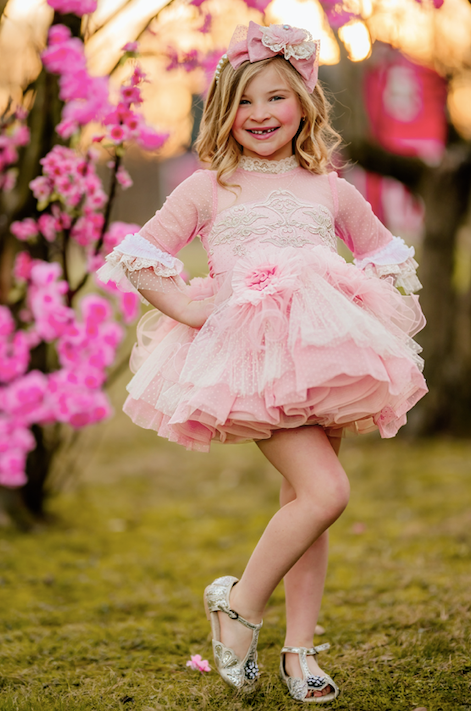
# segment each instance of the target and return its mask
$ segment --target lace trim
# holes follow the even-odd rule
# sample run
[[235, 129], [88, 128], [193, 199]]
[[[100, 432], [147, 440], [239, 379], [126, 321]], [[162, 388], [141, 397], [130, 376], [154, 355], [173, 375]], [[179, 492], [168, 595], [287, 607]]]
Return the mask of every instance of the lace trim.
[[418, 291], [422, 288], [422, 284], [416, 275], [417, 263], [412, 257], [401, 264], [397, 265], [377, 265], [369, 264], [362, 270], [367, 274], [381, 278], [393, 277], [395, 287], [401, 287], [408, 294]]
[[[113, 253], [115, 252], [119, 255], [126, 255], [131, 257], [140, 258], [152, 262], [144, 266], [151, 267], [157, 262], [167, 268], [174, 269], [180, 261], [167, 252], [161, 250], [138, 233], [126, 235], [123, 241], [113, 249]], [[144, 267], [135, 267], [139, 269]]]
[[242, 156], [239, 162], [238, 167], [246, 171], [274, 174], [279, 174], [293, 170], [299, 166], [296, 156], [292, 155], [293, 156], [276, 161]]
[[415, 256], [415, 251], [413, 247], [408, 247], [402, 238], [398, 237], [394, 237], [386, 246], [372, 254], [359, 258], [355, 258], [354, 263], [358, 268], [363, 269], [369, 264], [376, 265], [385, 265], [400, 264]]
[[104, 283], [110, 281], [114, 282], [120, 291], [126, 292], [137, 293], [144, 304], [148, 304], [147, 300], [141, 295], [139, 289], [148, 289], [156, 291], [166, 291], [164, 280], [170, 281], [179, 280], [179, 275], [183, 268], [183, 263], [177, 258], [160, 250], [140, 235], [127, 235], [127, 236], [111, 253], [106, 256], [106, 262], [97, 272], [97, 277]]

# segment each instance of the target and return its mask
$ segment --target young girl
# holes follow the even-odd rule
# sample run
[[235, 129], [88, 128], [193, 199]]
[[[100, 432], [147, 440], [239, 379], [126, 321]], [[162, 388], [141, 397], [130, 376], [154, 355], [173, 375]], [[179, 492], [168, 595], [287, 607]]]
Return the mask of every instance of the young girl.
[[[208, 451], [213, 438], [227, 443], [253, 440], [282, 475], [281, 507], [268, 524], [240, 579], [230, 576], [218, 578], [205, 590], [205, 607], [212, 624], [214, 656], [218, 672], [231, 687], [250, 692], [257, 681], [257, 640], [266, 603], [281, 579], [285, 579], [287, 628], [279, 672], [293, 699], [321, 704], [337, 697], [339, 688], [317, 665], [317, 653], [330, 645], [312, 646], [327, 567], [327, 530], [347, 506], [349, 483], [337, 455], [343, 428], [365, 433], [378, 428], [382, 437], [392, 437], [406, 420], [406, 413], [426, 392], [418, 346], [411, 338], [425, 323], [415, 296], [403, 296], [393, 284], [409, 291], [420, 286], [414, 271], [413, 250], [388, 232], [371, 211], [370, 206], [352, 186], [327, 170], [334, 131], [329, 126], [325, 100], [317, 79], [319, 45], [306, 31], [285, 25], [260, 26], [251, 22], [248, 28], [238, 26], [210, 87], [197, 148], [210, 170], [198, 170], [172, 193], [160, 211], [136, 235], [128, 235], [107, 259], [99, 277], [116, 281], [123, 290], [137, 289], [144, 299], [166, 315], [156, 327], [155, 311], [142, 318], [131, 364], [134, 374], [124, 408], [134, 422], [190, 449]], [[174, 255], [198, 234], [208, 254], [210, 276], [185, 285], [179, 274], [183, 265]], [[355, 266], [337, 255], [337, 235], [347, 244], [355, 256]]]

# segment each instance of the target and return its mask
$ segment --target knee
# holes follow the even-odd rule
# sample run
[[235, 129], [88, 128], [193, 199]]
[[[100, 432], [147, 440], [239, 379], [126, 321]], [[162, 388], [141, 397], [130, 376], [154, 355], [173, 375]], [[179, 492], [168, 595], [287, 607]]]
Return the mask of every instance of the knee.
[[309, 505], [316, 518], [321, 518], [327, 528], [337, 520], [346, 508], [349, 500], [350, 492], [349, 480], [343, 471], [337, 475], [331, 477], [320, 486], [311, 491], [309, 497]]

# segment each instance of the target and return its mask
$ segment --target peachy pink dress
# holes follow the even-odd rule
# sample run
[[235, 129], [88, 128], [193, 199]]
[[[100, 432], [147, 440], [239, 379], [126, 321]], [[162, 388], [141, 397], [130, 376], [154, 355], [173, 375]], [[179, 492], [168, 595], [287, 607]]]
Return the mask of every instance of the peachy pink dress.
[[[332, 434], [345, 427], [360, 433], [378, 429], [382, 437], [393, 437], [406, 420], [406, 412], [427, 392], [418, 345], [411, 338], [425, 324], [416, 295], [402, 295], [395, 285], [409, 292], [421, 286], [415, 274], [414, 251], [382, 225], [358, 191], [334, 173], [317, 176], [300, 167], [294, 157], [275, 162], [243, 157], [230, 182], [235, 186], [230, 190], [218, 186], [214, 171], [198, 170], [171, 194], [160, 211], [135, 235], [129, 235], [112, 252], [98, 274], [103, 281], [114, 280], [121, 289], [186, 290], [195, 300], [215, 295], [215, 310], [201, 329], [191, 328], [153, 311], [145, 315], [138, 326], [138, 340], [131, 359], [132, 378], [124, 410], [137, 424], [190, 449], [208, 451], [213, 438], [226, 443], [265, 439], [277, 430], [318, 424]], [[199, 234], [208, 256], [210, 276], [185, 284], [179, 275], [183, 266], [175, 254]], [[348, 264], [337, 252], [337, 237], [344, 241], [355, 257], [355, 264]]]

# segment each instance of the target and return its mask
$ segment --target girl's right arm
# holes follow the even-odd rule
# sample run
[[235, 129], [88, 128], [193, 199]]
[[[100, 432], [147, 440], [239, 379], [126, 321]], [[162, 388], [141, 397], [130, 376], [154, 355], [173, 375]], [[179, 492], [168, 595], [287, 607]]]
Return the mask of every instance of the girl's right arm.
[[139, 291], [146, 301], [163, 313], [168, 316], [179, 322], [195, 328], [200, 328], [211, 314], [214, 309], [213, 297], [202, 300], [193, 300], [182, 291], [177, 288], [167, 291], [158, 291], [141, 288]]
[[213, 212], [213, 189], [211, 176], [208, 171], [199, 170], [178, 186], [155, 216], [148, 221], [138, 233], [128, 235], [106, 258], [106, 263], [97, 273], [103, 282], [114, 281], [120, 290], [127, 292], [137, 292], [145, 303], [149, 303], [170, 317], [195, 328], [201, 327], [212, 311], [211, 299], [192, 301], [187, 292], [187, 286], [180, 276], [184, 264], [174, 255], [211, 223]]

